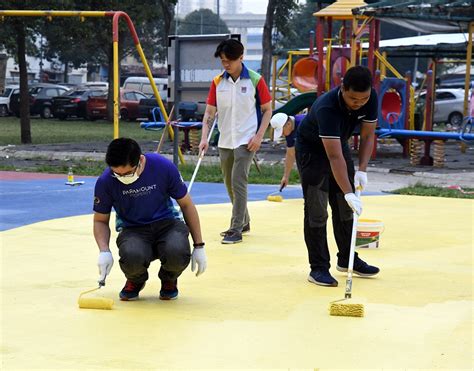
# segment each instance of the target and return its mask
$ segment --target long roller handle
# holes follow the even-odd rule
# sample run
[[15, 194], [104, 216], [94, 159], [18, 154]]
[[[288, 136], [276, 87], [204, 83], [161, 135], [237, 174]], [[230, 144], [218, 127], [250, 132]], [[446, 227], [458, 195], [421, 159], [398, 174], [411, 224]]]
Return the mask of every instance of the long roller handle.
[[[202, 160], [205, 154], [205, 152], [203, 151], [201, 151], [194, 171], [191, 179], [188, 186], [188, 193], [190, 193], [193, 184], [198, 171]], [[216, 116], [208, 134], [208, 139], [207, 137], [208, 142], [209, 142], [213, 132], [215, 126], [217, 122], [217, 114]]]
[[[357, 230], [358, 219], [358, 215], [354, 211], [353, 216], [353, 224], [352, 228], [351, 241], [349, 259], [347, 275], [345, 291], [345, 298], [351, 298], [352, 292], [352, 282], [353, 268], [355, 256], [355, 250]], [[357, 197], [360, 197], [361, 191], [360, 189], [357, 189], [355, 193]]]

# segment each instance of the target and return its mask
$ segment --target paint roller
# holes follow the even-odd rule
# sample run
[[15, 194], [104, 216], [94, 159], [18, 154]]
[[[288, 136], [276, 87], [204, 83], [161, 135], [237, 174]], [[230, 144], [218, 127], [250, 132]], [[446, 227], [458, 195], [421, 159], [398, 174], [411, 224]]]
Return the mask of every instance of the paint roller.
[[[329, 308], [330, 315], [335, 316], [362, 317], [364, 316], [364, 308], [363, 304], [352, 302], [352, 279], [354, 259], [358, 220], [358, 216], [354, 211], [353, 216], [353, 222], [351, 240], [349, 260], [345, 290], [345, 298], [331, 302]], [[360, 188], [357, 188], [356, 193], [357, 197], [360, 197]]]
[[86, 309], [96, 309], [111, 310], [114, 303], [113, 299], [101, 297], [83, 297], [85, 295], [100, 289], [101, 287], [105, 286], [105, 278], [103, 281], [99, 281], [99, 286], [93, 289], [82, 292], [78, 298], [78, 302], [79, 308]]
[[281, 202], [283, 201], [283, 197], [282, 197], [281, 193], [284, 187], [284, 186], [285, 185], [281, 186], [279, 191], [277, 192], [271, 193], [271, 194], [267, 196], [267, 200], [273, 202]]

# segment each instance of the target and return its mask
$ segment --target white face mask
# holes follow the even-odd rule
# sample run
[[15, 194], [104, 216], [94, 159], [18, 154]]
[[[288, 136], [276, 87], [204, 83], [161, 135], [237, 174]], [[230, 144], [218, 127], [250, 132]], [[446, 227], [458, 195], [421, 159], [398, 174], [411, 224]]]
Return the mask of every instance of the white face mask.
[[129, 175], [121, 176], [114, 173], [114, 177], [118, 179], [121, 182], [126, 185], [132, 184], [133, 183], [139, 178], [138, 171], [141, 165], [141, 163], [139, 162], [136, 169], [134, 173]]
[[134, 183], [139, 177], [139, 176], [136, 172], [132, 175], [134, 176], [125, 176], [127, 177], [120, 176], [116, 176], [117, 179], [124, 184], [127, 185]]

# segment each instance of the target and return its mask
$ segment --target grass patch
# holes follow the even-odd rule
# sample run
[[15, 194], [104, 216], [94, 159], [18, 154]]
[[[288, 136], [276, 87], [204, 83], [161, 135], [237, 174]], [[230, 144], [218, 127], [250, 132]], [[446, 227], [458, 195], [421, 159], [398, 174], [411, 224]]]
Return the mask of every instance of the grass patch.
[[[474, 194], [465, 194], [460, 191], [455, 189], [451, 189], [440, 187], [435, 186], [425, 185], [421, 183], [416, 183], [415, 185], [403, 188], [398, 189], [391, 192], [391, 193], [405, 195], [412, 195], [423, 196], [438, 197], [457, 198], [474, 199]], [[474, 188], [463, 188], [464, 191], [469, 192], [473, 192]]]
[[[31, 118], [31, 135], [33, 144], [44, 144], [82, 142], [109, 140], [113, 140], [113, 124], [107, 121], [102, 120], [92, 121], [73, 119], [62, 121], [55, 119], [48, 120], [39, 118]], [[0, 145], [6, 145], [10, 144], [17, 145], [21, 145], [21, 136], [20, 119], [14, 116], [8, 117], [0, 117], [0, 124], [2, 131], [0, 138]], [[136, 140], [151, 140], [153, 137], [150, 132], [140, 128], [140, 122], [131, 122], [121, 121], [119, 125], [119, 130], [120, 136], [132, 137]]]
[[[68, 161], [58, 161], [54, 164], [34, 164], [22, 166], [0, 165], [0, 170], [11, 171], [23, 171], [62, 174], [66, 175], [70, 166], [72, 166], [75, 175], [90, 176], [99, 176], [104, 170], [106, 166], [104, 162], [96, 161], [82, 161], [78, 162]], [[254, 165], [252, 165], [249, 176], [249, 183], [254, 184], [279, 184], [283, 173], [283, 165], [260, 165], [261, 173], [259, 173]], [[208, 182], [221, 183], [223, 182], [221, 170], [219, 165], [201, 165], [195, 180], [199, 182]], [[195, 169], [195, 164], [180, 164], [179, 169], [185, 181], [189, 181]], [[290, 177], [290, 184], [299, 184], [299, 177], [297, 171], [293, 170]]]

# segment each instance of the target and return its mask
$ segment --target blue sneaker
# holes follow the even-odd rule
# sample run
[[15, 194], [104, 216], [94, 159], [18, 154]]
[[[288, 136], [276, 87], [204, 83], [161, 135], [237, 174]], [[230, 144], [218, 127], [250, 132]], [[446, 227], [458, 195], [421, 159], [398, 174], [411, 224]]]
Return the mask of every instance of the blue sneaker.
[[[243, 234], [250, 232], [250, 223], [247, 223], [247, 224], [243, 226], [242, 233]], [[230, 228], [229, 230], [224, 231], [220, 233], [221, 238], [227, 236], [225, 235], [231, 232]]]
[[[355, 261], [354, 262], [353, 272], [358, 275], [364, 277], [370, 277], [375, 275], [379, 273], [380, 269], [378, 267], [372, 266], [368, 264], [358, 257], [357, 257]], [[342, 264], [338, 262], [336, 269], [341, 272], [347, 272], [348, 268], [347, 269], [348, 264]]]
[[320, 269], [316, 270], [312, 270], [309, 275], [308, 277], [308, 281], [315, 284], [323, 286], [327, 286], [336, 287], [338, 286], [338, 281], [334, 278], [331, 275], [328, 270]]
[[145, 282], [141, 283], [135, 283], [129, 280], [127, 280], [125, 285], [119, 295], [121, 301], [129, 301], [138, 300], [139, 296], [139, 292], [144, 288], [145, 284]]
[[178, 292], [177, 284], [177, 280], [169, 282], [163, 281], [162, 280], [162, 285], [161, 287], [159, 299], [162, 300], [173, 300], [177, 299], [179, 291]]
[[221, 242], [223, 244], [233, 244], [242, 242], [242, 234], [238, 232], [234, 231], [228, 231], [224, 237]]

